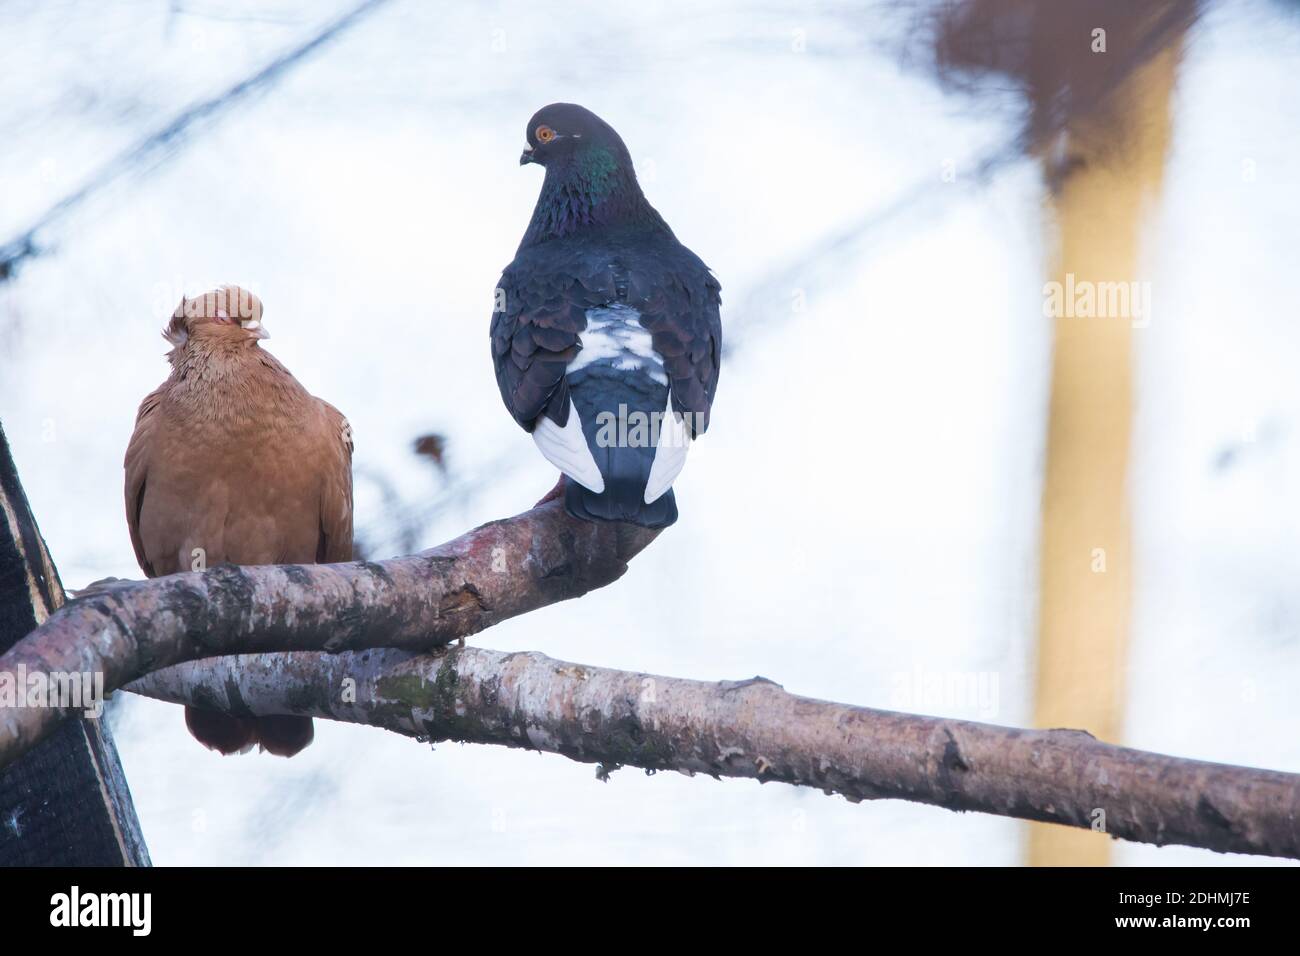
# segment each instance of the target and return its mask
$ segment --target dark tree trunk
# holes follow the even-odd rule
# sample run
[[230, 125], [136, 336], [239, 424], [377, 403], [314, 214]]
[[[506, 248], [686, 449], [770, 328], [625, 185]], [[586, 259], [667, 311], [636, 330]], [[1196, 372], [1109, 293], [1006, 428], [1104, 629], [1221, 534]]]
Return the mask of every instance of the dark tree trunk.
[[[63, 722], [49, 737], [0, 772], [0, 865], [148, 866], [149, 859], [122, 769], [105, 720], [80, 718]], [[0, 425], [0, 653], [5, 652], [64, 603], [64, 591], [26, 500], [3, 429]]]

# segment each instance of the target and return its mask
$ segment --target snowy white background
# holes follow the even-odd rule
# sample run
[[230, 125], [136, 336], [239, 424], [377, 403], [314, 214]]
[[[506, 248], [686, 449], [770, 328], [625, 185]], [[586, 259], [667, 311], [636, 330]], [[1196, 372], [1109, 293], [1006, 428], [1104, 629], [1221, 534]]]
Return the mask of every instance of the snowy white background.
[[[263, 297], [271, 349], [312, 390], [342, 408], [356, 429], [357, 526], [379, 553], [399, 548], [381, 475], [411, 514], [428, 512], [418, 548], [526, 508], [555, 478], [499, 404], [486, 345], [492, 288], [523, 234], [541, 172], [516, 165], [528, 116], [548, 101], [579, 101], [612, 122], [628, 142], [650, 200], [721, 279], [729, 349], [711, 429], [676, 486], [682, 517], [612, 588], [495, 627], [474, 642], [600, 665], [710, 680], [764, 675], [803, 695], [1016, 725], [1030, 722], [1036, 543], [1051, 336], [1043, 311], [1042, 186], [1031, 164], [1011, 161], [980, 182], [973, 168], [1014, 136], [1016, 116], [942, 94], [924, 74], [898, 65], [898, 17], [838, 4], [430, 4], [408, 0], [384, 6], [261, 95], [188, 135], [173, 154], [104, 190], [41, 235], [53, 247], [0, 287], [0, 413], [40, 526], [70, 588], [104, 576], [138, 577], [123, 514], [121, 461], [138, 401], [166, 375], [159, 329], [180, 295], [232, 280]], [[1299, 770], [1300, 580], [1300, 337], [1295, 328], [1295, 221], [1300, 212], [1300, 97], [1293, 80], [1300, 21], [1262, 0], [1215, 9], [1196, 31], [1181, 73], [1164, 203], [1150, 233], [1154, 321], [1137, 335], [1139, 394], [1132, 474], [1138, 563], [1125, 744], [1178, 755]], [[623, 769], [602, 785], [589, 765], [504, 749], [420, 744], [375, 730], [318, 722], [316, 743], [298, 759], [218, 758], [190, 740], [177, 708], [126, 696], [114, 713], [117, 740], [150, 851], [156, 864], [687, 863], [1019, 863], [1026, 831], [1015, 821], [894, 802], [856, 805], [812, 791]], [[13, 1], [1, 4], [0, 243], [15, 235], [108, 159], [194, 101], [223, 90], [348, 8], [286, 0], [259, 4]], [[1194, 850], [1116, 845], [1121, 864], [1252, 862]], [[409, 451], [413, 436], [433, 429], [447, 435], [454, 488]], [[916, 681], [950, 675], [983, 680], [984, 699], [918, 697]]]

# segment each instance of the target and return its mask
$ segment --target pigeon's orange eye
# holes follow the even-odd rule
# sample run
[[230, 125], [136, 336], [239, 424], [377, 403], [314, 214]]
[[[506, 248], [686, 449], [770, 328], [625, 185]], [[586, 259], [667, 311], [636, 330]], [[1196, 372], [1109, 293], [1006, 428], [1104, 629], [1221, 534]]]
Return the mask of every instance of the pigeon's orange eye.
[[551, 142], [555, 137], [555, 132], [549, 126], [543, 125], [537, 128], [535, 132], [536, 139], [539, 143], [544, 144]]

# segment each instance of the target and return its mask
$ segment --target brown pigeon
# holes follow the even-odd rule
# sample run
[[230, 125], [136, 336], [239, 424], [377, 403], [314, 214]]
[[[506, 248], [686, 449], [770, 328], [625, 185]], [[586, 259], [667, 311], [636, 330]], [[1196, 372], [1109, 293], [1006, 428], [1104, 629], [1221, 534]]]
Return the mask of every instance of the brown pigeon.
[[[244, 289], [228, 286], [193, 299], [183, 299], [162, 335], [174, 346], [167, 356], [173, 370], [166, 381], [142, 401], [125, 458], [125, 500], [128, 525], [138, 562], [148, 577], [202, 569], [225, 562], [241, 565], [342, 562], [352, 559], [353, 531], [350, 427], [339, 410], [308, 393], [284, 366], [258, 345], [268, 335], [261, 323], [262, 302]], [[248, 751], [256, 744], [272, 754], [291, 756], [312, 742], [312, 719], [299, 716], [236, 717], [187, 706], [186, 725], [200, 742], [225, 754]]]

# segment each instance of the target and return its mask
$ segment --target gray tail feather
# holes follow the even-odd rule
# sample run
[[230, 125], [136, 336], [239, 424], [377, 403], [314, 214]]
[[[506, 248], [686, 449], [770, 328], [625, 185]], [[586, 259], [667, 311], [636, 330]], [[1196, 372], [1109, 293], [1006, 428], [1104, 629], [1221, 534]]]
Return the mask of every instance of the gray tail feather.
[[[643, 499], [649, 469], [645, 450], [632, 448], [604, 448], [602, 473], [605, 481], [605, 492], [596, 494], [575, 481], [565, 478], [565, 506], [569, 514], [584, 520], [626, 522], [649, 528], [662, 528], [672, 525], [679, 517], [672, 488], [652, 503], [646, 504]], [[653, 460], [653, 448], [647, 459]]]

